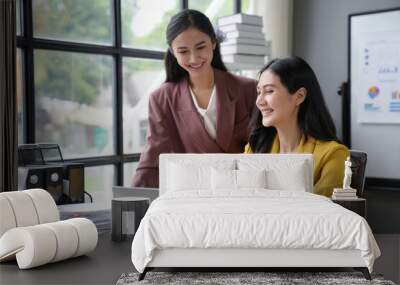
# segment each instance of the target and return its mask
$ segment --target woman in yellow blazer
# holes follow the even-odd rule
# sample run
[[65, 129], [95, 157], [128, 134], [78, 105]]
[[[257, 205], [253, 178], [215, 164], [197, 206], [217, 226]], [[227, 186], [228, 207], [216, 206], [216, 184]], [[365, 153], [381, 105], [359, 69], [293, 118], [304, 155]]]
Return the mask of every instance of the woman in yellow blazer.
[[251, 123], [251, 132], [249, 143], [245, 149], [245, 153], [310, 153], [314, 155], [314, 193], [331, 197], [334, 187], [341, 187], [343, 179], [344, 167], [344, 162], [349, 154], [348, 148], [340, 143], [336, 135], [336, 129], [323, 98], [321, 89], [315, 74], [309, 65], [302, 59], [298, 57], [289, 57], [281, 59], [275, 59], [270, 62], [261, 70], [257, 88], [258, 96], [256, 102], [256, 107]]

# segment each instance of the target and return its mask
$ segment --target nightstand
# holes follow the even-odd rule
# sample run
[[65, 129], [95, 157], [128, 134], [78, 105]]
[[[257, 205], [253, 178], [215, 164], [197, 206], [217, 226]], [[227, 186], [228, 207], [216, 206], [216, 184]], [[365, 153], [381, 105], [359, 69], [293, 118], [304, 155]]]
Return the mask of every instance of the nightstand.
[[362, 198], [353, 198], [351, 199], [332, 199], [333, 202], [338, 204], [345, 208], [350, 210], [356, 213], [365, 218], [366, 218], [367, 213], [366, 212], [366, 199]]
[[112, 241], [122, 241], [128, 238], [133, 238], [136, 231], [149, 206], [150, 202], [150, 198], [144, 197], [121, 197], [112, 199]]

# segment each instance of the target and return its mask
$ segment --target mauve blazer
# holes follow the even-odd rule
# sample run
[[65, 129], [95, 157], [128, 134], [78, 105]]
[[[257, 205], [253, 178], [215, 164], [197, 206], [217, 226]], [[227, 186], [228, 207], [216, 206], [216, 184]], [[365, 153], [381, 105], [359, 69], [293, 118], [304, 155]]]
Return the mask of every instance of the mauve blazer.
[[189, 90], [188, 77], [184, 78], [177, 83], [165, 82], [149, 96], [149, 125], [146, 145], [141, 155], [132, 186], [139, 187], [153, 187], [157, 188], [159, 184], [158, 159], [160, 153], [242, 153], [248, 141], [249, 131], [248, 125], [256, 101], [256, 81], [226, 72], [214, 69], [214, 79], [216, 87], [217, 122], [217, 135], [215, 140], [210, 137], [204, 126], [203, 119], [196, 109]]

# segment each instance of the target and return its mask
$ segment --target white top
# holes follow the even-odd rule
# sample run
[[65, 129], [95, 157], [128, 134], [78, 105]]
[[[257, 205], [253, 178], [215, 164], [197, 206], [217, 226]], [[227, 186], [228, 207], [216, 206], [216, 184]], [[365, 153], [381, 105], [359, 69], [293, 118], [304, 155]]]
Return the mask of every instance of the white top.
[[216, 89], [215, 85], [214, 85], [209, 102], [206, 110], [202, 108], [198, 105], [197, 100], [191, 88], [189, 86], [190, 93], [192, 97], [195, 106], [200, 115], [203, 117], [203, 121], [205, 126], [205, 128], [210, 136], [215, 140], [216, 138], [217, 117], [216, 102]]

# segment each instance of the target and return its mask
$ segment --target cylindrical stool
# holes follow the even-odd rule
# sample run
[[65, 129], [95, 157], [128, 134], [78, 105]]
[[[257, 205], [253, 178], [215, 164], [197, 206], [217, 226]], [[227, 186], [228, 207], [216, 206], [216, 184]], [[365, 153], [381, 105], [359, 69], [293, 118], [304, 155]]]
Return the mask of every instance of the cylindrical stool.
[[112, 201], [112, 241], [121, 241], [125, 240], [129, 236], [133, 236], [138, 228], [141, 220], [144, 216], [148, 208], [150, 203], [150, 199], [145, 197], [122, 197], [118, 198], [114, 198]]

